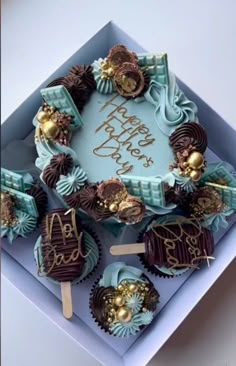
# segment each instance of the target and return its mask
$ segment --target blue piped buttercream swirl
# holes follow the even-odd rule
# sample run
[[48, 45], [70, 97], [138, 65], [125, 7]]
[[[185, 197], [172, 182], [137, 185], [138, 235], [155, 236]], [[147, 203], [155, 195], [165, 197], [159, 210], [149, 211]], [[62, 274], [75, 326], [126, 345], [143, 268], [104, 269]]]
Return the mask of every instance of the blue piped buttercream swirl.
[[87, 180], [87, 176], [84, 170], [78, 166], [77, 167], [73, 167], [72, 171], [66, 175], [67, 176], [62, 175], [56, 185], [56, 189], [57, 191], [61, 196], [68, 195], [79, 190], [83, 186], [84, 186]]
[[101, 64], [104, 60], [102, 58], [98, 58], [100, 59], [96, 60], [92, 63], [94, 79], [95, 79], [97, 87], [97, 91], [101, 93], [102, 94], [110, 94], [114, 92], [115, 91], [112, 79], [102, 79], [101, 66]]
[[169, 78], [169, 85], [163, 85], [154, 80], [151, 80], [149, 87], [147, 91], [144, 95], [147, 101], [154, 105], [155, 107], [154, 117], [157, 124], [160, 129], [165, 135], [170, 136], [174, 131], [177, 127], [183, 123], [190, 121], [197, 121], [197, 108], [194, 102], [190, 101], [179, 88], [176, 82], [175, 77], [171, 72]]
[[106, 268], [100, 281], [99, 280], [99, 285], [105, 287], [113, 286], [114, 287], [118, 286], [123, 280], [129, 280], [134, 281], [145, 282], [141, 279], [142, 273], [142, 271], [138, 269], [131, 266], [127, 266], [124, 262], [115, 262], [106, 267]]
[[8, 227], [3, 224], [1, 226], [1, 237], [7, 236], [9, 242], [12, 244], [12, 242], [17, 236], [26, 237], [33, 231], [35, 230], [37, 222], [37, 220], [35, 217], [31, 216], [24, 212], [16, 209], [15, 212], [16, 220], [16, 224], [12, 226]]
[[134, 315], [130, 321], [126, 323], [117, 322], [110, 327], [110, 330], [112, 334], [119, 337], [124, 338], [131, 336], [133, 336], [141, 330], [139, 329], [143, 326], [150, 324], [153, 319], [153, 312], [149, 311], [147, 311], [147, 312]]

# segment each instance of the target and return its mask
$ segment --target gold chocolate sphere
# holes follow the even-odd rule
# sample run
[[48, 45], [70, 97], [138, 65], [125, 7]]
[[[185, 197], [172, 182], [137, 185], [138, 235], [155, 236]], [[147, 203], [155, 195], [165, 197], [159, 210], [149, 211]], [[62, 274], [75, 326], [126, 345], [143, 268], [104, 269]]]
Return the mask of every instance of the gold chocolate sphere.
[[192, 170], [190, 174], [190, 178], [194, 181], [198, 181], [201, 177], [202, 174], [200, 170]]
[[124, 305], [124, 298], [122, 296], [118, 295], [114, 300], [115, 305], [119, 307], [123, 305]]
[[130, 321], [132, 317], [132, 313], [131, 312], [128, 308], [124, 307], [122, 307], [118, 309], [117, 313], [117, 317], [118, 321], [120, 321], [122, 323], [126, 323]]
[[109, 67], [107, 71], [107, 75], [110, 77], [114, 76], [114, 71], [112, 67]]
[[52, 139], [56, 138], [60, 131], [56, 123], [50, 120], [46, 122], [41, 127], [43, 132], [47, 138]]
[[137, 285], [133, 283], [132, 282], [129, 286], [129, 291], [134, 292], [137, 290]]
[[195, 169], [197, 170], [202, 168], [204, 165], [204, 159], [203, 155], [199, 152], [195, 151], [193, 151], [190, 155], [187, 160], [187, 162], [190, 168]]
[[48, 121], [49, 119], [48, 113], [44, 111], [40, 111], [37, 115], [37, 118], [40, 123], [44, 123]]
[[118, 210], [118, 204], [114, 202], [110, 204], [109, 209], [111, 212], [117, 212]]

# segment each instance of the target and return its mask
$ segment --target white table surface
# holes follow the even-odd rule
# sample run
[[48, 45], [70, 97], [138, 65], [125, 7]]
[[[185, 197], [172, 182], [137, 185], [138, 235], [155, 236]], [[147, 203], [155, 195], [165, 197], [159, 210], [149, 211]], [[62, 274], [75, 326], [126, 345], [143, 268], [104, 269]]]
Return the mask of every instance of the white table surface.
[[[236, 97], [235, 87], [236, 83], [235, 65], [236, 61], [236, 24], [235, 20], [236, 8], [236, 0], [179, 0], [165, 1], [153, 0], [145, 1], [131, 0], [109, 1], [105, 0], [93, 1], [69, 0], [2, 0], [2, 123], [25, 98], [92, 35], [108, 21], [112, 19], [146, 48], [153, 52], [166, 51], [169, 57], [170, 68], [232, 125], [236, 125], [235, 103]], [[236, 280], [236, 262], [233, 262], [213, 287], [149, 364], [149, 366], [236, 366]], [[2, 283], [2, 366], [9, 366], [95, 366], [99, 364], [83, 351], [79, 352], [74, 343], [53, 326], [4, 279]]]

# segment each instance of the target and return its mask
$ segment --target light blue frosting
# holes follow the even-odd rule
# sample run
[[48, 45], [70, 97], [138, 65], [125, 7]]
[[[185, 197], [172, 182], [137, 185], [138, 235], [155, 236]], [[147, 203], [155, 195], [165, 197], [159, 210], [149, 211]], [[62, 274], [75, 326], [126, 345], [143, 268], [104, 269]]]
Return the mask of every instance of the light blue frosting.
[[96, 60], [92, 63], [93, 71], [94, 78], [96, 82], [96, 87], [99, 93], [100, 92], [102, 94], [110, 94], [114, 92], [115, 91], [112, 79], [102, 79], [101, 76], [101, 63], [105, 60], [101, 58], [97, 59], [99, 60]]
[[[94, 267], [97, 265], [99, 258], [99, 250], [97, 245], [93, 238], [88, 232], [84, 231], [83, 233], [85, 242], [85, 252], [90, 254], [85, 258], [85, 262], [82, 274], [71, 283], [74, 284], [74, 285], [82, 281], [89, 273], [93, 271]], [[45, 273], [43, 267], [43, 259], [41, 251], [41, 247], [42, 239], [40, 235], [36, 242], [34, 249], [34, 255], [37, 266], [41, 268], [41, 275], [45, 277]], [[56, 284], [60, 284], [59, 282], [54, 280], [49, 277], [47, 278], [52, 282]]]
[[164, 176], [163, 181], [169, 185], [171, 187], [173, 187], [175, 183], [181, 186], [181, 188], [187, 192], [188, 193], [192, 192], [197, 189], [195, 184], [190, 177], [184, 177], [179, 175], [178, 170], [179, 169], [174, 169], [174, 170], [166, 174], [166, 176]]
[[125, 299], [125, 305], [130, 309], [131, 309], [134, 314], [136, 314], [141, 310], [142, 306], [142, 302], [143, 302], [139, 294], [137, 293], [135, 293], [130, 296], [127, 296]]
[[108, 287], [110, 286], [117, 287], [122, 281], [127, 280], [143, 282], [146, 282], [141, 279], [142, 274], [141, 270], [131, 266], [127, 266], [124, 262], [115, 262], [107, 266], [100, 281], [99, 280], [99, 285], [103, 287]]
[[116, 322], [110, 327], [110, 331], [111, 331], [113, 335], [123, 338], [130, 337], [128, 336], [133, 336], [140, 331], [140, 328], [151, 323], [153, 319], [153, 312], [149, 311], [147, 311], [147, 312], [134, 315], [131, 320], [127, 323]]
[[197, 108], [194, 102], [187, 99], [187, 98], [177, 85], [174, 74], [170, 73], [169, 76], [169, 86], [163, 85], [154, 80], [151, 80], [149, 87], [147, 91], [144, 95], [147, 101], [148, 101], [155, 106], [155, 110], [154, 114], [156, 123], [164, 134], [170, 136], [174, 131], [177, 127], [183, 123], [191, 121], [197, 121]]
[[42, 170], [48, 165], [49, 165], [50, 161], [54, 155], [59, 155], [57, 154], [64, 153], [68, 154], [72, 157], [74, 164], [74, 165], [78, 165], [79, 162], [76, 154], [74, 150], [67, 146], [56, 143], [50, 142], [52, 141], [39, 140], [36, 144], [36, 148], [38, 155], [38, 157], [35, 162], [36, 167], [37, 167], [41, 170]]
[[205, 215], [204, 218], [205, 218], [203, 222], [200, 224], [204, 227], [207, 228], [212, 231], [215, 232], [219, 231], [220, 228], [227, 228], [228, 224], [226, 218], [234, 213], [234, 210], [230, 209], [226, 209], [222, 211], [222, 212], [214, 214]]
[[61, 196], [68, 195], [79, 190], [83, 186], [84, 186], [87, 180], [87, 176], [84, 170], [78, 166], [77, 167], [73, 167], [72, 171], [66, 175], [61, 175], [59, 180], [56, 185], [56, 189], [57, 191]]
[[18, 236], [24, 237], [28, 236], [31, 232], [35, 230], [37, 222], [37, 220], [35, 217], [31, 216], [24, 212], [16, 209], [15, 212], [17, 222], [18, 223], [13, 226], [9, 227], [2, 224], [1, 227], [1, 237], [7, 236], [7, 237], [9, 241], [12, 245], [12, 241]]

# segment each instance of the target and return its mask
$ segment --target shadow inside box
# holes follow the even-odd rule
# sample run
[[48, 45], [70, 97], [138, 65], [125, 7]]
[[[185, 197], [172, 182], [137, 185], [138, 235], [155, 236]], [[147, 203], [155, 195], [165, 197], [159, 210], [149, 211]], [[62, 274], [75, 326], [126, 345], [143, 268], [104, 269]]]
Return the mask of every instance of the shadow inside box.
[[[74, 307], [74, 313], [78, 318], [82, 319], [85, 324], [116, 352], [119, 348], [119, 353], [122, 357], [137, 340], [143, 332], [140, 332], [137, 336], [126, 339], [119, 339], [104, 333], [95, 323], [91, 316], [88, 304], [89, 302], [90, 292], [94, 282], [100, 277], [104, 269], [108, 264], [118, 260], [124, 261], [128, 264], [141, 268], [146, 273], [160, 293], [160, 302], [158, 305], [156, 316], [162, 311], [176, 293], [181, 288], [194, 271], [190, 270], [181, 276], [171, 279], [166, 279], [153, 276], [144, 269], [137, 256], [126, 256], [114, 257], [109, 254], [109, 247], [117, 243], [124, 243], [135, 242], [138, 234], [132, 227], [126, 227], [120, 236], [115, 237], [101, 225], [90, 222], [92, 228], [97, 234], [102, 244], [102, 259], [95, 273], [87, 280], [78, 285], [73, 286], [72, 290]], [[36, 154], [34, 142], [34, 131], [31, 131], [24, 140], [12, 141], [2, 152], [3, 162], [3, 167], [10, 169], [19, 170], [25, 169], [35, 176], [39, 176], [39, 171], [34, 165]], [[10, 255], [60, 300], [61, 298], [60, 288], [46, 279], [38, 277], [33, 255], [33, 245], [41, 231], [38, 230], [26, 239], [19, 239], [16, 244], [11, 246], [3, 239], [3, 249]], [[49, 208], [62, 207], [60, 202], [49, 190], [48, 191], [50, 198]], [[207, 161], [221, 161], [212, 151], [208, 149], [206, 155]], [[230, 227], [225, 230], [219, 232], [215, 237], [216, 244], [220, 240]], [[158, 316], [150, 327], [153, 327], [158, 320]], [[16, 159], [20, 151], [21, 159]], [[148, 332], [149, 326], [144, 332]], [[230, 223], [232, 224], [236, 218]]]

